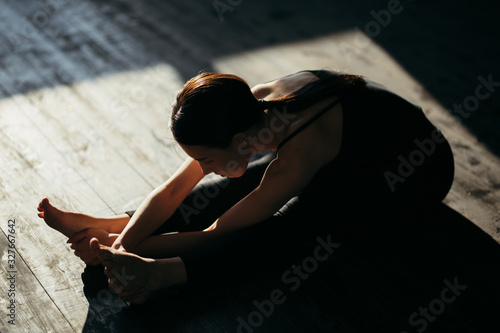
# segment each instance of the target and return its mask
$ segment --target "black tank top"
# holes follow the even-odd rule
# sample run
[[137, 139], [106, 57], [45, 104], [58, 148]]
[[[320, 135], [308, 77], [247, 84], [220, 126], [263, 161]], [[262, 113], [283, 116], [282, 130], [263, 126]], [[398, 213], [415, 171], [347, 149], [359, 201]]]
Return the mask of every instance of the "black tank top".
[[332, 108], [337, 104], [339, 103], [339, 98], [337, 98], [337, 99], [319, 112], [303, 124], [283, 140], [280, 142], [277, 148], [277, 151], [290, 140], [298, 134], [316, 120]]

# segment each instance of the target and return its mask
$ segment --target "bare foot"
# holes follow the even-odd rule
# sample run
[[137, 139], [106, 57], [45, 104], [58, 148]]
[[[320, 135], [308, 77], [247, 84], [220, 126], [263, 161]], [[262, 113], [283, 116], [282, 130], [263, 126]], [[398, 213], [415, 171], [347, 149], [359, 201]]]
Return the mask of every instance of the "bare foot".
[[88, 227], [89, 223], [89, 218], [84, 218], [86, 217], [79, 214], [62, 211], [55, 207], [50, 204], [48, 199], [44, 198], [39, 204], [38, 209], [38, 216], [44, 219], [48, 226], [62, 233], [68, 237], [79, 231]]
[[125, 301], [139, 304], [145, 302], [150, 292], [156, 290], [179, 284], [184, 284], [186, 281], [186, 274], [184, 266], [180, 258], [156, 259], [143, 258], [135, 254], [119, 251], [100, 244], [96, 238], [92, 238], [90, 245], [91, 249], [95, 251], [100, 261], [105, 267], [105, 274], [109, 277], [108, 282], [115, 290], [120, 298]]
[[38, 216], [44, 219], [47, 225], [68, 237], [84, 229], [91, 228], [97, 228], [105, 230], [112, 233], [120, 233], [123, 229], [129, 220], [129, 216], [123, 215], [110, 218], [98, 218], [84, 214], [63, 211], [51, 205], [48, 199], [44, 198], [39, 204], [38, 209]]
[[87, 228], [74, 234], [68, 239], [67, 243], [71, 243], [71, 247], [74, 251], [74, 254], [80, 258], [86, 264], [95, 266], [101, 263], [96, 254], [90, 247], [90, 240], [93, 238], [97, 238], [100, 244], [103, 244], [107, 246], [112, 246], [115, 240], [118, 238], [119, 234], [112, 234], [102, 229], [91, 228]]

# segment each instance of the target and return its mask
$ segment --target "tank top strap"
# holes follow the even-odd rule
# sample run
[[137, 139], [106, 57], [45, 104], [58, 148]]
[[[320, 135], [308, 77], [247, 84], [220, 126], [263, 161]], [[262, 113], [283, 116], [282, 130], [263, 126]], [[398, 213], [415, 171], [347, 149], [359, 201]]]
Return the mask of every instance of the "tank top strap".
[[335, 101], [334, 101], [311, 118], [303, 124], [293, 132], [280, 142], [277, 148], [277, 152], [284, 145], [299, 133], [324, 114], [325, 113], [337, 104], [339, 103], [339, 98], [337, 97]]

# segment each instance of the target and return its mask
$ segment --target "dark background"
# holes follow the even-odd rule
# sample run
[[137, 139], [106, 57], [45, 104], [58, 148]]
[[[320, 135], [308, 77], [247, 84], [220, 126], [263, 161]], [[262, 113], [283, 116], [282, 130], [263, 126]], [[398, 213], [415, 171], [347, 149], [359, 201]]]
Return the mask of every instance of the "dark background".
[[[373, 31], [366, 25], [375, 20], [374, 12], [385, 19], [381, 12], [398, 3], [398, 10], [372, 39], [383, 48], [435, 98], [446, 108], [452, 110], [454, 104], [463, 102], [466, 97], [474, 94], [480, 76], [492, 75], [493, 81], [499, 82], [500, 32], [498, 25], [499, 6], [494, 0], [423, 1], [411, 0], [391, 1], [328, 1], [312, 0], [306, 1], [286, 0], [266, 1], [262, 0], [224, 1], [131, 1], [125, 0], [105, 1], [92, 1], [93, 10], [88, 10], [89, 5], [67, 0], [34, 2], [9, 2], [10, 6], [22, 10], [24, 19], [31, 22], [35, 32], [21, 20], [5, 23], [0, 36], [0, 66], [10, 74], [0, 81], [0, 96], [31, 91], [55, 83], [64, 84], [89, 78], [166, 62], [173, 65], [185, 80], [204, 70], [211, 70], [212, 59], [263, 47], [304, 40], [357, 28], [366, 33]], [[498, 155], [500, 148], [498, 125], [500, 121], [500, 98], [496, 90], [491, 97], [481, 102], [479, 107], [466, 119], [460, 118], [476, 137]], [[61, 48], [74, 61], [46, 63], [33, 60], [51, 51], [45, 39]], [[36, 79], [36, 71], [49, 67], [53, 71], [54, 80], [43, 82]], [[27, 73], [24, 66], [14, 66], [17, 61], [29, 61], [35, 68]], [[118, 49], [123, 55], [123, 60], [108, 56], [111, 48]], [[86, 31], [76, 30], [73, 20], [85, 22]], [[9, 12], [4, 10], [0, 16], [8, 20]]]

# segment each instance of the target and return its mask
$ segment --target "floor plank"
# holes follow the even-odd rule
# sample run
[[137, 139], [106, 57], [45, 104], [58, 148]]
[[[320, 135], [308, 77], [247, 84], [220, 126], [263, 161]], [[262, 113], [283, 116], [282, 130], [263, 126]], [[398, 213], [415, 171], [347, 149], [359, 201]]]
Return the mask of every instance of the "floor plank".
[[[27, 119], [19, 113], [2, 113], [0, 117], [3, 124], [8, 125], [6, 130], [2, 129], [2, 146], [1, 159], [7, 163], [2, 162], [0, 180], [3, 185], [3, 199], [1, 203], [2, 219], [6, 223], [8, 218], [18, 220], [17, 230], [18, 238], [17, 248], [29, 270], [36, 278], [55, 305], [73, 326], [77, 331], [79, 325], [83, 325], [82, 313], [86, 313], [89, 304], [81, 291], [82, 283], [79, 275], [85, 265], [75, 260], [62, 235], [49, 229], [36, 215], [37, 200], [46, 195], [67, 209], [78, 211], [90, 203], [94, 205], [95, 213], [111, 214], [106, 204], [99, 199], [85, 181], [80, 177], [59, 152], [55, 151], [48, 140], [33, 127], [28, 131], [24, 130]], [[35, 308], [40, 309], [31, 295], [27, 295]], [[6, 232], [5, 226], [2, 222], [2, 230]]]
[[[474, 97], [481, 77], [498, 81], [498, 33], [494, 3], [483, 1], [400, 2], [401, 10], [383, 27], [380, 21], [388, 1], [326, 2], [320, 0], [229, 2], [232, 8], [220, 15], [211, 1], [121, 1], [115, 2], [54, 0], [39, 2], [6, 0], [0, 13], [0, 213], [0, 249], [5, 249], [8, 219], [18, 220], [19, 320], [19, 332], [133, 332], [141, 330], [175, 332], [237, 332], [240, 318], [247, 319], [256, 311], [255, 301], [264, 302], [275, 288], [286, 290], [287, 299], [254, 331], [269, 332], [343, 332], [418, 331], [409, 320], [410, 315], [438, 297], [446, 280], [457, 279], [469, 287], [426, 328], [425, 332], [485, 332], [498, 325], [500, 291], [497, 285], [500, 233], [500, 149], [498, 131], [500, 99], [496, 89], [465, 117], [455, 111], [454, 104], [462, 104]], [[430, 119], [441, 128], [452, 145], [456, 161], [456, 178], [443, 207], [429, 216], [422, 216], [399, 227], [397, 237], [381, 233], [370, 243], [355, 246], [346, 244], [293, 293], [278, 271], [228, 285], [186, 289], [181, 292], [164, 291], [144, 306], [128, 306], [108, 290], [99, 271], [88, 269], [73, 256], [63, 236], [46, 227], [36, 216], [36, 205], [45, 195], [62, 208], [106, 217], [136, 207], [150, 190], [167, 179], [181, 162], [184, 156], [172, 141], [168, 129], [168, 115], [178, 90], [186, 80], [204, 69], [239, 74], [252, 85], [300, 70], [330, 67], [359, 73], [382, 83], [423, 108]], [[0, 281], [1, 332], [10, 331], [4, 317], [7, 281]], [[3, 252], [2, 270], [6, 270], [6, 256]], [[369, 30], [379, 24], [380, 31]]]
[[[24, 258], [18, 250], [13, 250], [15, 253], [13, 267], [8, 266], [6, 260], [1, 269], [3, 279], [0, 282], [0, 288], [2, 292], [2, 297], [0, 300], [0, 304], [2, 308], [2, 315], [0, 319], [0, 332], [33, 332], [42, 330], [48, 332], [76, 332], [77, 327], [73, 326], [71, 318], [66, 316], [71, 307], [66, 308], [61, 311], [54, 302], [45, 288], [43, 282], [39, 281], [40, 274], [35, 275], [33, 271], [27, 265]], [[8, 232], [2, 228], [2, 233], [0, 236], [0, 247], [2, 254], [2, 258], [7, 258], [10, 241], [7, 238]], [[9, 235], [14, 235], [16, 241], [20, 244], [25, 240], [17, 232]], [[19, 231], [19, 225], [25, 222], [21, 219], [14, 219], [16, 224], [15, 230]], [[15, 308], [13, 313], [7, 307], [11, 305], [10, 300], [14, 300]], [[71, 293], [65, 292], [66, 297], [71, 297]], [[14, 277], [14, 280], [7, 280], [7, 277]], [[69, 304], [64, 304], [60, 303], [60, 305], [71, 305]], [[4, 220], [6, 225], [8, 220]], [[13, 317], [9, 316], [11, 313]]]

